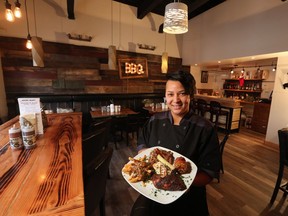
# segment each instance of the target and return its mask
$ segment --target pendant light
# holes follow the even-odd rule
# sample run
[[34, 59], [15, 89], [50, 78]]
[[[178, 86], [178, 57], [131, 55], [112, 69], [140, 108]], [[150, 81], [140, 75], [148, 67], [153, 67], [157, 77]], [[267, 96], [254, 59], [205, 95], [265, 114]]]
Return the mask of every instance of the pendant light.
[[5, 8], [6, 8], [5, 12], [5, 16], [6, 20], [10, 22], [14, 22], [15, 18], [11, 8], [11, 4], [7, 1], [9, 0], [6, 0], [5, 3]]
[[113, 1], [111, 0], [111, 40], [112, 46], [111, 44], [108, 48], [108, 68], [111, 70], [116, 70], [117, 66], [116, 59], [116, 47], [117, 46], [113, 45]]
[[36, 17], [35, 0], [33, 0], [33, 11], [34, 17], [35, 31], [35, 35], [37, 36], [32, 36], [31, 39], [33, 45], [32, 48], [32, 52], [33, 66], [42, 67], [44, 67], [44, 52], [42, 44], [42, 38], [40, 37], [38, 37], [37, 28]]
[[21, 18], [22, 17], [22, 13], [20, 8], [21, 4], [20, 4], [19, 0], [16, 0], [15, 4], [14, 15], [16, 18]]
[[29, 23], [28, 16], [27, 7], [26, 0], [25, 1], [25, 7], [26, 17], [27, 29], [28, 33], [27, 37], [26, 48], [28, 49], [32, 49], [31, 35], [30, 34], [29, 27]]
[[166, 51], [166, 35], [165, 33], [164, 48], [165, 48], [163, 54], [162, 52], [161, 71], [163, 73], [167, 73], [168, 71], [168, 53]]
[[163, 31], [170, 34], [182, 34], [188, 32], [188, 9], [187, 5], [178, 1], [176, 2], [175, 1], [166, 5], [165, 9], [164, 26]]

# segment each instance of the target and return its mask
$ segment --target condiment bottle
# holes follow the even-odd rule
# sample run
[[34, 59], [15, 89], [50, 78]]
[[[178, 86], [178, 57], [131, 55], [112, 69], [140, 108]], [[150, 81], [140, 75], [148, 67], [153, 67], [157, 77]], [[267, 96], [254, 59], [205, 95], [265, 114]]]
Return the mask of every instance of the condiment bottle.
[[36, 139], [35, 130], [33, 126], [26, 126], [22, 128], [22, 132], [23, 142], [25, 149], [30, 149], [36, 146]]
[[12, 149], [19, 149], [23, 148], [23, 144], [21, 135], [21, 131], [20, 128], [16, 127], [16, 125], [13, 125], [13, 127], [9, 129], [9, 142]]

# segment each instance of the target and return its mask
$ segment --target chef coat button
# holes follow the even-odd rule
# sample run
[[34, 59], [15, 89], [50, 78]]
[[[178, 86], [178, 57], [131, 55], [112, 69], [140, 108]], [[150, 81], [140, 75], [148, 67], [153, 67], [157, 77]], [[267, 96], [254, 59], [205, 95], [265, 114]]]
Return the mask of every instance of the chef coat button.
[[177, 144], [176, 147], [177, 148], [181, 147]]
[[184, 126], [183, 129], [186, 130], [186, 126]]
[[158, 143], [158, 146], [161, 142], [159, 139], [157, 143]]
[[167, 126], [165, 125], [167, 124], [163, 123], [163, 127]]

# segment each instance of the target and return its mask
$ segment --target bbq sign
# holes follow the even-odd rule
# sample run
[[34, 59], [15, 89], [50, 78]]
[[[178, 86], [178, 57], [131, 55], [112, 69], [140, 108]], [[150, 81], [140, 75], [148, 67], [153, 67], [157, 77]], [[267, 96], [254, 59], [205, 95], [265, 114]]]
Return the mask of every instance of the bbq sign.
[[144, 78], [148, 77], [147, 59], [145, 58], [130, 58], [126, 59], [120, 59], [118, 60], [119, 70], [120, 79], [142, 78]]

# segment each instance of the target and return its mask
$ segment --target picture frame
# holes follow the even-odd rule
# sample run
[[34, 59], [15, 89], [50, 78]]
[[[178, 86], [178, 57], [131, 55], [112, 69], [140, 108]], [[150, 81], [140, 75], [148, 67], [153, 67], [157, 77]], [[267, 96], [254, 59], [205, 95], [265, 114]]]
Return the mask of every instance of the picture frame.
[[201, 83], [208, 83], [208, 71], [201, 71]]
[[148, 70], [147, 59], [145, 58], [127, 58], [123, 59], [118, 59], [119, 74], [120, 78], [121, 79], [125, 79], [148, 78]]

